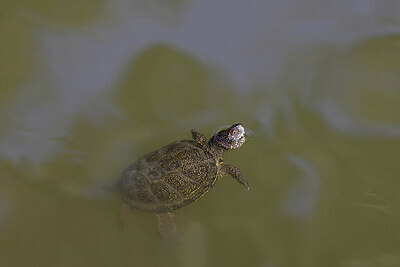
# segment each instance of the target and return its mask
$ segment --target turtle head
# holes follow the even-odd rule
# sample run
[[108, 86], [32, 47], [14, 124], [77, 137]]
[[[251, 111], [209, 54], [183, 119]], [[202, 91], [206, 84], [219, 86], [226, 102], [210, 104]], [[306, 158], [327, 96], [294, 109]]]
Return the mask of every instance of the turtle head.
[[217, 146], [221, 147], [225, 149], [235, 149], [241, 147], [242, 145], [245, 141], [245, 131], [244, 127], [240, 124], [234, 124], [228, 128], [220, 131], [216, 133], [213, 137], [213, 144]]

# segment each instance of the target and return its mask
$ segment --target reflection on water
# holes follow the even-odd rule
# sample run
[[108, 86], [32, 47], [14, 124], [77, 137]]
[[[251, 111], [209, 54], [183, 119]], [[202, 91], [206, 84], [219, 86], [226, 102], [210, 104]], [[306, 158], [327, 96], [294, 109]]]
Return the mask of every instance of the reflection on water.
[[290, 155], [288, 158], [300, 171], [304, 173], [300, 178], [299, 182], [295, 184], [293, 190], [287, 192], [287, 198], [283, 203], [282, 211], [286, 216], [296, 218], [302, 219], [306, 219], [314, 213], [315, 206], [318, 202], [318, 198], [320, 186], [320, 178], [314, 166], [309, 162], [299, 157]]
[[[400, 5], [397, 1], [336, 1], [335, 5], [313, 1], [252, 1], [215, 2], [208, 1], [128, 1], [53, 3], [8, 2], [0, 19], [0, 52], [3, 59], [0, 63], [0, 266], [132, 266], [400, 266], [399, 200], [400, 100], [400, 37], [399, 33]], [[124, 167], [140, 156], [175, 140], [190, 138], [189, 128], [194, 128], [211, 136], [216, 128], [239, 121], [257, 133], [238, 153], [228, 153], [225, 160], [240, 167], [252, 188], [247, 192], [231, 179], [221, 179], [212, 191], [199, 201], [175, 213], [181, 236], [181, 244], [169, 248], [159, 240], [155, 215], [134, 209], [124, 218], [123, 227], [117, 223], [119, 197], [100, 189], [117, 180]]]

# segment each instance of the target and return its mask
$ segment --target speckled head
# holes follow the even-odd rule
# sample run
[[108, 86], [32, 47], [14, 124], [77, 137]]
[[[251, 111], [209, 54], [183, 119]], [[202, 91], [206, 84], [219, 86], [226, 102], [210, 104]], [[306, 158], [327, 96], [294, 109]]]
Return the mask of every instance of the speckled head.
[[234, 124], [228, 128], [220, 131], [214, 135], [213, 140], [214, 145], [227, 149], [234, 149], [238, 148], [244, 144], [245, 140], [245, 130], [242, 124]]

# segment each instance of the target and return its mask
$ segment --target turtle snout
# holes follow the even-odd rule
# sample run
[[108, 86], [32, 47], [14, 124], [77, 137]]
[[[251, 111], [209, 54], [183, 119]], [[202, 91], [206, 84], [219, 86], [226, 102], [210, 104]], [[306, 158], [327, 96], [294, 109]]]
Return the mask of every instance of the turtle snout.
[[244, 136], [245, 134], [245, 129], [241, 124], [240, 127], [239, 127], [241, 135]]

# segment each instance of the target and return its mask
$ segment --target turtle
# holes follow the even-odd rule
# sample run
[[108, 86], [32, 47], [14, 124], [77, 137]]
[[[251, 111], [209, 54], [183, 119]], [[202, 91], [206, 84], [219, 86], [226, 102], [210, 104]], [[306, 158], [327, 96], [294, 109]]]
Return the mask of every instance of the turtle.
[[219, 131], [211, 137], [208, 143], [206, 136], [195, 130], [191, 129], [193, 140], [184, 140], [176, 141], [170, 144], [143, 156], [127, 167], [122, 173], [120, 178], [115, 185], [120, 194], [123, 205], [153, 212], [157, 215], [160, 234], [166, 241], [176, 241], [178, 237], [177, 229], [173, 220], [173, 212], [193, 202], [201, 197], [211, 189], [219, 178], [226, 175], [230, 175], [249, 190], [249, 184], [236, 166], [224, 163], [222, 157], [227, 150], [235, 149], [241, 147], [245, 141], [245, 130], [242, 124], [238, 123]]

